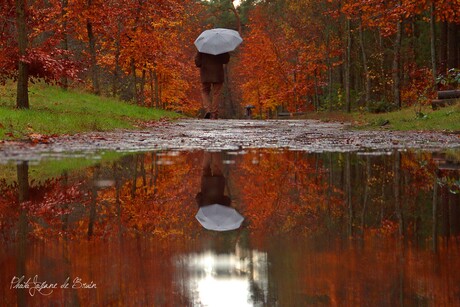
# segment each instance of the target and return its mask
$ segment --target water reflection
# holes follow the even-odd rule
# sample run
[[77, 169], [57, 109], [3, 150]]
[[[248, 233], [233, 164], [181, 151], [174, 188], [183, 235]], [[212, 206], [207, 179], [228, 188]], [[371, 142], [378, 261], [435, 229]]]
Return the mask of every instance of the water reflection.
[[201, 181], [201, 189], [198, 193], [195, 198], [199, 208], [196, 218], [205, 229], [217, 231], [228, 231], [238, 229], [241, 225], [244, 219], [238, 211], [232, 207], [231, 198], [225, 193], [229, 194], [227, 182], [223, 173], [223, 164], [222, 153], [218, 152], [206, 152], [203, 153], [203, 163]]
[[[0, 186], [0, 303], [6, 306], [78, 305], [148, 305], [171, 306], [215, 305], [298, 306], [306, 305], [460, 305], [460, 248], [458, 242], [460, 231], [460, 172], [459, 153], [397, 152], [382, 155], [338, 153], [311, 154], [297, 151], [269, 150], [249, 150], [245, 152], [157, 152], [129, 155], [76, 170], [63, 170], [53, 178], [39, 177], [41, 165], [30, 165], [26, 162], [2, 167]], [[195, 218], [199, 204], [229, 203], [246, 218], [240, 230], [223, 233], [206, 231]], [[22, 276], [60, 284], [76, 278], [97, 284], [97, 289], [55, 289], [50, 296], [31, 295], [27, 289], [11, 288], [11, 279]]]

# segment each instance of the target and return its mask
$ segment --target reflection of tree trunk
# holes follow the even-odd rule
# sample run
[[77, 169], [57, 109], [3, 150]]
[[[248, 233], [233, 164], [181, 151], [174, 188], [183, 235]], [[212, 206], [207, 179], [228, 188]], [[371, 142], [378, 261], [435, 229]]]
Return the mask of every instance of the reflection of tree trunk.
[[348, 235], [351, 236], [353, 235], [353, 224], [354, 210], [352, 202], [351, 172], [351, 168], [350, 153], [346, 153], [345, 156], [345, 171], [346, 193], [346, 204], [348, 208], [348, 215], [349, 219], [348, 224]]
[[329, 172], [328, 183], [327, 202], [327, 209], [328, 217], [332, 216], [331, 215], [331, 202], [333, 187], [333, 160], [332, 153], [328, 153], [329, 161]]
[[366, 155], [366, 169], [365, 184], [364, 188], [363, 205], [362, 213], [361, 218], [361, 228], [364, 234], [365, 221], [365, 217], [367, 209], [369, 196], [371, 172], [371, 168], [370, 157]]
[[432, 232], [432, 247], [433, 251], [437, 251], [437, 214], [438, 194], [438, 179], [437, 174], [435, 174], [433, 191], [432, 206], [432, 223], [433, 227]]
[[95, 167], [93, 175], [92, 190], [92, 194], [90, 208], [89, 216], [88, 233], [88, 240], [90, 239], [94, 232], [94, 225], [96, 218], [96, 213], [97, 193], [97, 185], [96, 185], [99, 174], [100, 169], [99, 165]]
[[143, 187], [146, 187], [147, 185], [146, 173], [145, 166], [145, 155], [143, 154], [141, 154], [140, 167], [140, 169], [143, 181]]
[[[68, 229], [69, 219], [69, 213], [65, 213], [63, 217], [63, 220], [62, 229], [64, 233]], [[66, 171], [64, 171], [62, 175], [63, 186], [66, 192], [68, 185], [68, 172]], [[70, 206], [69, 202], [65, 204], [63, 204], [63, 208], [66, 210], [68, 210]], [[67, 196], [66, 194], [65, 196]]]
[[158, 190], [157, 183], [158, 173], [159, 173], [158, 169], [158, 165], [157, 163], [158, 157], [156, 153], [152, 153], [152, 159], [151, 157], [152, 162], [151, 167], [151, 172], [150, 187], [154, 186], [153, 191], [153, 192], [155, 196]]
[[17, 27], [19, 59], [18, 64], [17, 94], [16, 101], [16, 107], [22, 109], [29, 109], [28, 86], [28, 80], [29, 76], [28, 69], [28, 64], [21, 58], [27, 56], [28, 40], [27, 30], [26, 11], [26, 1], [22, 0], [16, 0], [16, 19]]
[[17, 165], [18, 192], [19, 192], [18, 198], [19, 202], [20, 203], [30, 200], [29, 199], [29, 190], [28, 169], [28, 162], [24, 161]]
[[138, 173], [137, 168], [138, 159], [138, 155], [136, 154], [134, 157], [134, 166], [133, 175], [131, 191], [131, 198], [134, 199], [136, 195], [137, 177]]
[[451, 236], [456, 237], [460, 234], [460, 206], [457, 204], [460, 204], [460, 195], [458, 194], [449, 193], [449, 206], [450, 232]]
[[[68, 241], [66, 238], [63, 242], [62, 255], [64, 265], [64, 274], [65, 278], [70, 277], [71, 279], [72, 273], [72, 269], [71, 254], [69, 251], [69, 246]], [[63, 305], [68, 306], [72, 306], [77, 307], [81, 306], [78, 294], [78, 291], [69, 291], [70, 297], [71, 298], [66, 298], [63, 304]]]
[[394, 194], [394, 199], [396, 214], [398, 220], [399, 226], [399, 235], [402, 236], [404, 235], [404, 225], [402, 209], [401, 202], [400, 188], [401, 182], [401, 163], [400, 152], [396, 150], [395, 154], [394, 163], [394, 182], [393, 186]]
[[[26, 212], [24, 209], [20, 208], [20, 211], [18, 227], [18, 253], [17, 266], [17, 277], [26, 276], [27, 233], [28, 222]], [[28, 167], [28, 163], [24, 161], [17, 165], [18, 195], [18, 200], [20, 205], [24, 202], [29, 201], [29, 190]], [[27, 306], [27, 294], [26, 289], [17, 289], [17, 306]]]
[[439, 223], [440, 225], [438, 227], [439, 235], [443, 237], [448, 237], [450, 236], [450, 232], [449, 205], [449, 191], [447, 187], [442, 187], [440, 191], [441, 192], [441, 196], [440, 205], [438, 209], [439, 214], [438, 215]]
[[115, 184], [115, 190], [116, 194], [115, 201], [117, 215], [118, 229], [118, 235], [120, 239], [122, 235], [122, 221], [121, 216], [122, 212], [120, 196], [121, 192], [121, 176], [118, 163], [115, 162], [113, 166], [113, 173]]

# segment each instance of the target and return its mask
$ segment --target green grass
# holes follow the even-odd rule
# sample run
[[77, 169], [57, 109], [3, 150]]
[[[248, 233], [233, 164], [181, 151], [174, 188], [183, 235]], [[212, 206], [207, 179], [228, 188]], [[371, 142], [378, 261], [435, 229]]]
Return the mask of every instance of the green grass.
[[[108, 151], [97, 155], [93, 154], [82, 157], [68, 157], [60, 159], [46, 159], [39, 161], [36, 163], [29, 161], [29, 181], [42, 182], [48, 179], [59, 177], [66, 173], [73, 173], [74, 175], [79, 172], [84, 171], [85, 168], [93, 166], [97, 164], [105, 164], [115, 162], [127, 153], [116, 152]], [[15, 162], [9, 162], [11, 163], [1, 165], [0, 170], [0, 178], [6, 180], [6, 182], [10, 184], [17, 181], [17, 168]]]
[[30, 133], [35, 133], [47, 135], [56, 134], [74, 134], [79, 132], [96, 131], [107, 131], [119, 128], [130, 129], [136, 128], [136, 123], [157, 120], [161, 118], [177, 118], [178, 114], [171, 112], [137, 106], [111, 98], [102, 97], [78, 91], [65, 91], [58, 87], [39, 84], [31, 86], [29, 90], [30, 110], [16, 110], [15, 105], [15, 91], [14, 84], [9, 83], [5, 86], [0, 85], [0, 139], [26, 139]]
[[383, 123], [388, 122], [384, 127], [394, 130], [406, 131], [411, 130], [436, 131], [447, 131], [456, 132], [460, 131], [460, 103], [434, 111], [428, 107], [424, 107], [419, 113], [413, 108], [409, 108], [399, 111], [381, 114], [354, 114], [353, 117], [354, 122], [359, 126], [363, 128], [376, 128], [381, 127]]

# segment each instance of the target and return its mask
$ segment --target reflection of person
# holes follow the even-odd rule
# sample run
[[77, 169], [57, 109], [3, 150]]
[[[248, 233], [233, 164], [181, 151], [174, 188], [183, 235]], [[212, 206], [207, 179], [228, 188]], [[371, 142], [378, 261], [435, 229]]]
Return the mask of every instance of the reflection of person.
[[228, 52], [216, 55], [214, 55], [198, 52], [195, 57], [195, 65], [200, 68], [200, 75], [202, 86], [201, 92], [202, 90], [203, 107], [205, 110], [205, 118], [218, 119], [218, 111], [224, 79], [224, 70], [223, 65], [229, 63], [230, 56]]
[[202, 174], [201, 187], [201, 191], [196, 196], [196, 200], [199, 207], [215, 204], [220, 204], [226, 206], [231, 206], [231, 199], [225, 195], [225, 190], [226, 182], [222, 170], [223, 166], [221, 153], [215, 152], [205, 152], [204, 154]]
[[223, 167], [222, 158], [222, 153], [212, 152], [204, 152], [201, 186], [201, 190], [196, 196], [196, 201], [199, 208], [195, 217], [204, 228], [215, 231], [228, 231], [240, 228], [244, 218], [238, 211], [231, 206], [231, 200], [229, 196], [225, 195], [226, 181], [222, 171]]

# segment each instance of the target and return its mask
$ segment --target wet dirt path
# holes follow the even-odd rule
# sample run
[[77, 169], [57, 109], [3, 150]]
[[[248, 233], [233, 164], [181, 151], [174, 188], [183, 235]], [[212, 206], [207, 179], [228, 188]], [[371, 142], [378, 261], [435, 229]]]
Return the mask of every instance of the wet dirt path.
[[363, 131], [351, 130], [346, 124], [338, 123], [328, 123], [312, 120], [209, 120], [186, 119], [174, 122], [159, 122], [148, 128], [140, 131], [133, 131], [123, 130], [112, 132], [95, 132], [70, 136], [63, 136], [47, 139], [48, 144], [24, 142], [6, 142], [0, 143], [0, 162], [15, 160], [39, 160], [44, 157], [55, 157], [66, 156], [78, 153], [86, 154], [106, 150], [128, 152], [162, 150], [195, 150], [199, 149], [216, 150], [232, 150], [244, 148], [287, 148], [312, 152], [321, 152], [382, 151], [390, 151], [396, 149], [420, 149], [433, 151], [451, 148], [460, 148], [460, 136], [455, 134], [449, 134], [438, 132], [395, 132], [382, 130], [378, 131]]

